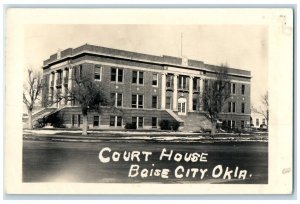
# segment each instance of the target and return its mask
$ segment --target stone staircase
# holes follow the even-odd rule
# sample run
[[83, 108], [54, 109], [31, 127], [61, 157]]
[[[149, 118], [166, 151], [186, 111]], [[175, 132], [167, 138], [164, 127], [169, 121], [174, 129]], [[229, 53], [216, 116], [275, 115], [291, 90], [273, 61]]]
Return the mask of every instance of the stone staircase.
[[198, 112], [187, 112], [189, 113], [185, 116], [180, 116], [180, 117], [184, 122], [184, 126], [182, 130], [182, 131], [189, 132], [198, 132], [207, 131], [211, 130], [211, 122], [206, 113]]

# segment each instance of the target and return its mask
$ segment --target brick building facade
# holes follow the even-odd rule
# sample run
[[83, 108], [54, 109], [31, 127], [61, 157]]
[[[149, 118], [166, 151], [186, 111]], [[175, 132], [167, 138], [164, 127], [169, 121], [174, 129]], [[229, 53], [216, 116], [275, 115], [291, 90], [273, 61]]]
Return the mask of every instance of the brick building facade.
[[[43, 74], [44, 80], [47, 85], [43, 92], [44, 104], [46, 110], [46, 100], [54, 100], [55, 93], [65, 94], [67, 89], [71, 89], [73, 85], [72, 76], [88, 75], [101, 84], [108, 98], [113, 98], [118, 111], [113, 111], [109, 108], [104, 108], [101, 114], [94, 112], [90, 113], [88, 119], [90, 129], [119, 128], [123, 128], [128, 123], [134, 123], [139, 128], [149, 129], [150, 128], [159, 128], [159, 122], [162, 120], [179, 121], [186, 131], [195, 131], [209, 126], [209, 120], [203, 106], [200, 102], [201, 95], [204, 89], [204, 84], [206, 80], [214, 79], [220, 67], [206, 64], [200, 61], [168, 56], [156, 56], [120, 50], [86, 44], [74, 49], [70, 48], [57, 53], [50, 56], [50, 58], [44, 61], [43, 70]], [[228, 74], [231, 81], [231, 96], [223, 107], [223, 111], [220, 118], [225, 124], [231, 127], [242, 128], [250, 125], [250, 83], [251, 75], [250, 71], [228, 68]], [[65, 127], [80, 127], [82, 123], [81, 111], [76, 102], [66, 101], [63, 100], [55, 104], [50, 108], [59, 110], [59, 116], [63, 118]]]

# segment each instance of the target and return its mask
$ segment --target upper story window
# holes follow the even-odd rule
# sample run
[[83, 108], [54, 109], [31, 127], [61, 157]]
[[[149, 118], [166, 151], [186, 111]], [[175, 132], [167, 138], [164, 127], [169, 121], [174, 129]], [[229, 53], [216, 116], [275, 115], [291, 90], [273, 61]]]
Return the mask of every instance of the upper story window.
[[152, 86], [158, 86], [158, 74], [157, 73], [153, 73], [152, 76]]
[[241, 86], [241, 94], [244, 95], [245, 93], [245, 85], [243, 83]]
[[102, 67], [99, 65], [95, 65], [94, 70], [94, 79], [100, 81], [101, 81], [101, 77]]
[[201, 79], [197, 78], [193, 78], [193, 90], [198, 91], [200, 90], [199, 81]]
[[233, 83], [231, 85], [231, 92], [232, 94], [236, 94], [236, 85], [237, 84]]
[[152, 108], [156, 108], [154, 109], [158, 108], [157, 106], [158, 102], [157, 104], [158, 100], [158, 97], [156, 96], [152, 96]]
[[187, 83], [188, 81], [186, 76], [179, 76], [178, 87], [180, 89], [187, 89], [188, 85], [187, 87]]
[[234, 102], [228, 102], [228, 112], [235, 112], [236, 107], [235, 106], [236, 103]]
[[111, 100], [114, 105], [114, 106], [118, 107], [122, 107], [123, 105], [123, 94], [121, 93], [111, 93]]
[[241, 113], [245, 113], [245, 103], [241, 103]]
[[133, 94], [132, 97], [132, 108], [143, 108], [144, 106], [144, 96], [142, 95], [137, 94]]
[[143, 78], [144, 80], [144, 73], [140, 71], [133, 71], [132, 79], [132, 83], [136, 84], [143, 85], [144, 81]]
[[74, 78], [77, 79], [81, 79], [83, 74], [83, 70], [82, 65], [77, 66], [79, 67], [74, 67], [74, 71], [73, 75], [74, 73]]
[[166, 109], [171, 109], [171, 98], [172, 97], [168, 96], [166, 98]]
[[123, 73], [124, 73], [123, 69], [119, 68], [111, 68], [111, 81], [116, 82], [123, 82]]
[[168, 74], [166, 77], [166, 87], [169, 88], [173, 88], [173, 75]]

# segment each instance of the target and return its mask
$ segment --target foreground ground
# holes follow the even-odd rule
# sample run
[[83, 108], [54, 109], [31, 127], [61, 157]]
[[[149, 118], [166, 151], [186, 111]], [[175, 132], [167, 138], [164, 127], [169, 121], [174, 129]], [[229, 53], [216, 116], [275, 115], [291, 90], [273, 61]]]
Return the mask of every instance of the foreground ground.
[[[208, 135], [190, 134], [159, 133], [155, 134], [138, 133], [134, 134], [115, 133], [115, 134], [104, 132], [83, 137], [76, 133], [65, 132], [61, 132], [53, 134], [48, 134], [44, 132], [28, 132], [24, 134], [23, 151], [23, 182], [74, 182], [105, 183], [109, 182], [122, 183], [150, 182], [165, 183], [187, 183], [191, 182], [200, 183], [268, 183], [268, 144], [266, 136], [258, 135], [220, 135], [212, 139]], [[134, 157], [133, 161], [125, 161], [121, 159], [117, 162], [111, 161], [107, 163], [100, 162], [99, 157], [99, 151], [108, 146], [112, 152], [107, 151], [103, 154], [106, 158], [114, 151], [120, 152], [122, 157], [125, 149], [127, 152], [138, 151], [145, 151], [153, 153], [149, 156], [148, 161], [140, 157], [141, 161], [137, 161]], [[206, 158], [207, 162], [175, 161], [173, 156], [178, 153], [183, 155], [194, 152], [207, 154]], [[156, 169], [169, 169], [168, 178], [161, 178], [161, 176], [153, 176]], [[129, 172], [131, 165], [139, 165], [139, 174], [133, 177], [128, 177]], [[167, 157], [160, 160], [161, 151], [165, 148], [169, 154], [172, 149], [174, 153], [169, 161]], [[192, 168], [207, 170], [202, 179], [200, 173], [192, 176]], [[140, 170], [145, 168], [149, 172], [147, 177], [142, 178], [140, 174]], [[245, 179], [237, 179], [243, 169], [247, 174]], [[179, 174], [175, 175], [175, 170], [180, 166]], [[222, 173], [220, 168], [215, 169], [217, 166], [222, 168]], [[227, 168], [227, 176], [224, 177]], [[152, 168], [152, 176], [149, 176]], [[213, 178], [213, 170], [215, 174]], [[132, 171], [132, 174], [137, 171]], [[178, 176], [182, 175], [181, 179]]]

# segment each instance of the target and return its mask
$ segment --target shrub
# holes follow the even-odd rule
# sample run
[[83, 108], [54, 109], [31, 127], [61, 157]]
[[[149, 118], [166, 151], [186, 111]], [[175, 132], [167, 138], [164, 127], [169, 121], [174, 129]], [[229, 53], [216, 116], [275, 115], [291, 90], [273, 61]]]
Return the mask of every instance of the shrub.
[[126, 123], [125, 128], [126, 129], [137, 129], [136, 126], [136, 124], [128, 123]]
[[169, 130], [178, 131], [180, 124], [178, 121], [162, 120], [161, 120], [159, 124], [159, 125], [162, 131], [163, 130]]

